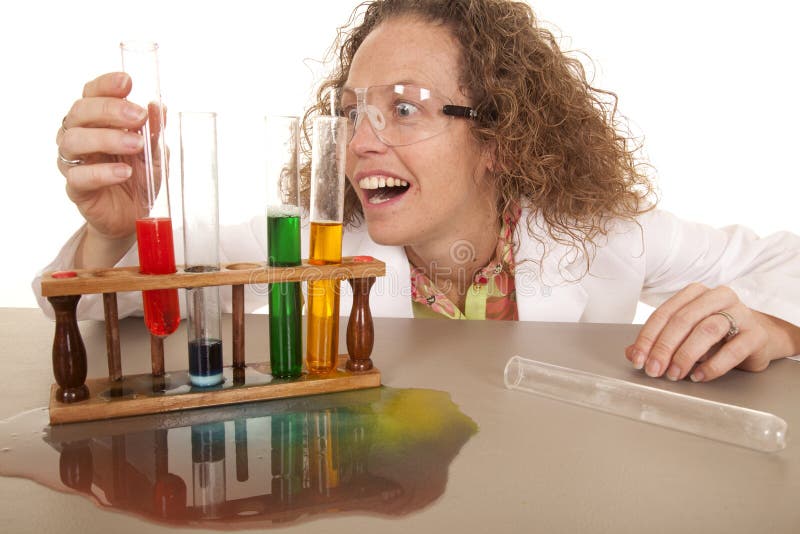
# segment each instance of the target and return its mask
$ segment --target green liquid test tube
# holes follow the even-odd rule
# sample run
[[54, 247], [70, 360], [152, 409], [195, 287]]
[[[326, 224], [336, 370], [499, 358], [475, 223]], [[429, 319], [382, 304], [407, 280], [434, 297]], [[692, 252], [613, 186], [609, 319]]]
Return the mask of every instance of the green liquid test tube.
[[[298, 118], [267, 116], [265, 120], [266, 130], [267, 170], [267, 233], [268, 265], [277, 267], [296, 266], [301, 265], [300, 246], [300, 228], [298, 146]], [[302, 374], [302, 310], [301, 287], [300, 282], [280, 282], [269, 285], [269, 326], [271, 375], [276, 378], [296, 378]]]
[[[269, 308], [270, 318], [269, 323], [271, 372], [274, 377], [289, 378], [300, 376], [302, 368], [302, 312], [301, 291], [300, 282], [282, 282], [271, 284], [269, 290]], [[300, 265], [300, 215], [284, 214], [276, 214], [272, 211], [267, 217], [269, 266], [291, 266]]]

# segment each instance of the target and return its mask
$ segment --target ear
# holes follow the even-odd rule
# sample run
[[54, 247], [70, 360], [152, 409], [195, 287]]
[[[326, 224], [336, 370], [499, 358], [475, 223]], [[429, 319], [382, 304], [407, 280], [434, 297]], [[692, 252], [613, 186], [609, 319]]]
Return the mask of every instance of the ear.
[[489, 174], [493, 174], [496, 170], [496, 142], [486, 142], [483, 146], [481, 153], [481, 166], [486, 169]]

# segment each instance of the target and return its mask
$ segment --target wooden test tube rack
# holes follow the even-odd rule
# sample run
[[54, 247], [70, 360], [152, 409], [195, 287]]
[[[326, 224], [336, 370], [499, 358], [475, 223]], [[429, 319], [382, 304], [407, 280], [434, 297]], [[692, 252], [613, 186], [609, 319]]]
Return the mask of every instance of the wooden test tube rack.
[[[270, 267], [256, 263], [229, 264], [214, 272], [191, 273], [182, 271], [166, 275], [147, 275], [139, 273], [139, 267], [66, 271], [44, 274], [40, 291], [54, 307], [56, 318], [53, 352], [53, 369], [56, 382], [51, 388], [49, 412], [51, 424], [95, 420], [261, 400], [302, 396], [380, 386], [380, 374], [371, 361], [374, 331], [368, 296], [376, 277], [385, 275], [385, 264], [370, 257], [345, 257], [340, 265], [312, 265], [306, 262], [296, 267]], [[225, 381], [222, 385], [205, 388], [191, 388], [187, 372], [165, 373], [163, 339], [151, 335], [151, 374], [123, 376], [122, 368], [117, 299], [117, 292], [202, 287], [232, 285], [232, 366], [224, 369]], [[353, 288], [353, 305], [347, 327], [347, 355], [341, 355], [337, 369], [327, 375], [303, 375], [296, 379], [271, 379], [268, 363], [245, 364], [244, 285], [322, 280], [324, 279], [348, 280]], [[108, 362], [108, 378], [87, 379], [87, 356], [77, 323], [76, 311], [79, 298], [85, 294], [103, 294]]]

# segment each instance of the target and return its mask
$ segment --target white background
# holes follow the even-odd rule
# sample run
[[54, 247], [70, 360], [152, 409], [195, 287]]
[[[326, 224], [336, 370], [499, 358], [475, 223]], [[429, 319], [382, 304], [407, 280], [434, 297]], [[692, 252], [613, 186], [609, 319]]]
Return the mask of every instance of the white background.
[[[301, 114], [324, 67], [320, 62], [335, 36], [335, 27], [345, 23], [358, 0], [297, 0], [290, 2], [219, 1], [213, 2], [151, 1], [125, 2], [78, 0], [55, 2], [31, 0], [6, 4], [0, 17], [0, 65], [3, 126], [0, 131], [3, 177], [9, 188], [0, 216], [3, 249], [0, 306], [36, 306], [29, 284], [36, 271], [48, 263], [82, 221], [64, 194], [64, 180], [56, 168], [55, 135], [61, 120], [88, 80], [101, 73], [120, 69], [118, 42], [122, 39], [150, 39], [160, 43], [163, 95], [169, 109], [167, 136], [174, 155], [171, 163], [173, 218], [180, 203], [177, 130], [177, 111], [190, 110], [219, 111], [220, 200], [223, 222], [233, 222], [261, 211], [260, 166], [256, 140], [264, 113]], [[684, 217], [718, 226], [741, 222], [764, 235], [782, 229], [800, 233], [800, 172], [794, 162], [800, 145], [798, 87], [798, 8], [779, 0], [752, 2], [695, 1], [647, 2], [628, 0], [543, 0], [532, 3], [539, 17], [562, 38], [562, 48], [583, 51], [593, 59], [594, 85], [617, 92], [620, 111], [629, 119], [634, 131], [644, 136], [646, 156], [655, 169], [662, 207]]]

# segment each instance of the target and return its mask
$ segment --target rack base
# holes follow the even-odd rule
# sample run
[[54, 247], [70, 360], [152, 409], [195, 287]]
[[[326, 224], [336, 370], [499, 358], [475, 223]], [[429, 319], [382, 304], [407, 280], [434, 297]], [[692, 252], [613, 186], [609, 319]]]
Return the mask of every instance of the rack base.
[[252, 364], [242, 368], [224, 367], [224, 381], [221, 385], [205, 388], [191, 387], [187, 371], [169, 372], [160, 377], [144, 374], [126, 376], [116, 382], [106, 378], [88, 379], [89, 398], [83, 401], [66, 404], [56, 400], [57, 383], [52, 385], [50, 395], [49, 415], [51, 425], [167, 412], [195, 408], [242, 403], [264, 400], [305, 396], [351, 390], [373, 388], [381, 385], [381, 377], [378, 369], [360, 372], [353, 372], [343, 369], [348, 355], [340, 355], [338, 368], [327, 375], [303, 375], [296, 379], [273, 379], [269, 373], [269, 364]]

